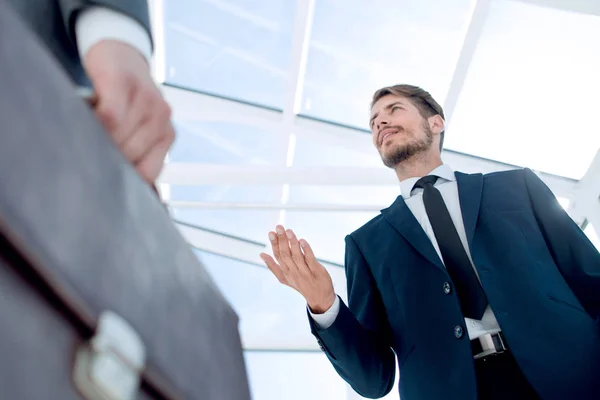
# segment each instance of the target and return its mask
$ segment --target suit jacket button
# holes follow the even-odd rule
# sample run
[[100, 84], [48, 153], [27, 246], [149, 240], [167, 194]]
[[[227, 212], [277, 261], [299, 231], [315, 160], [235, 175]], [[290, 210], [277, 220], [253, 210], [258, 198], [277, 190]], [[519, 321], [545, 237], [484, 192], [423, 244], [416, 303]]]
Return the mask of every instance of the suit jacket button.
[[457, 339], [459, 339], [463, 337], [463, 328], [459, 325], [458, 325], [454, 327], [454, 334]]
[[443, 289], [445, 294], [447, 295], [451, 293], [451, 287], [450, 283], [446, 282], [443, 285]]

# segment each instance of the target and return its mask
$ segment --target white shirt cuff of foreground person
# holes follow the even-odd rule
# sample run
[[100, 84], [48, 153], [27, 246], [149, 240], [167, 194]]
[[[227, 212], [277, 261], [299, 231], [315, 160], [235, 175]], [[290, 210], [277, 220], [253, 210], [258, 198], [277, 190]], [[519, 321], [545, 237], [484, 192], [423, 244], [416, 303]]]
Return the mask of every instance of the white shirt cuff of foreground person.
[[150, 62], [152, 51], [151, 39], [143, 26], [132, 18], [120, 12], [101, 6], [93, 6], [86, 9], [78, 15], [75, 26], [75, 31], [77, 46], [80, 57], [83, 59], [91, 47], [103, 40], [116, 40], [128, 44], [138, 50], [148, 62]]

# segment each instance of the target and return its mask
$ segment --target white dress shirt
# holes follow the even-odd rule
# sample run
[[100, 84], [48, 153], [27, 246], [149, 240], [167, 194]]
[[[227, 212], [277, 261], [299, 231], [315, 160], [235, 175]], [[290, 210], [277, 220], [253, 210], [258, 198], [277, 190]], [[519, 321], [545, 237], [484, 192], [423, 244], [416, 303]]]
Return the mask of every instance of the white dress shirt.
[[[440, 191], [468, 257], [473, 265], [468, 244], [460, 207], [457, 183], [454, 172], [448, 165], [442, 165], [427, 174], [439, 176], [434, 186]], [[426, 213], [422, 197], [423, 189], [419, 188], [412, 190], [419, 178], [410, 178], [400, 182], [402, 195], [407, 205], [431, 241], [438, 255], [442, 259], [441, 253], [430, 222]], [[465, 318], [465, 323], [471, 340], [488, 333], [495, 333], [500, 331], [498, 323], [489, 304], [481, 320], [476, 320]], [[311, 316], [318, 326], [325, 329], [332, 325], [339, 312], [339, 299], [337, 295], [334, 304], [324, 314], [314, 314], [309, 310]]]
[[120, 12], [101, 6], [92, 6], [87, 8], [77, 16], [75, 24], [75, 31], [77, 46], [80, 57], [83, 59], [91, 47], [102, 40], [108, 39], [117, 40], [130, 45], [135, 48], [150, 62], [152, 51], [151, 40], [148, 34], [141, 24], [130, 17]]

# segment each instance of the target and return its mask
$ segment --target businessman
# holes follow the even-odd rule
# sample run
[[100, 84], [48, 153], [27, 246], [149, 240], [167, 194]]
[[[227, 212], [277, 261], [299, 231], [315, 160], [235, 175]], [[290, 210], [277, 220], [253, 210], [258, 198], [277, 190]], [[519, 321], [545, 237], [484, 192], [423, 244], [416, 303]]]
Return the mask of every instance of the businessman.
[[542, 181], [527, 168], [484, 175], [454, 172], [440, 157], [444, 133], [444, 111], [426, 91], [408, 84], [379, 89], [373, 96], [370, 124], [374, 143], [385, 165], [396, 170], [402, 193], [388, 209], [346, 237], [345, 269], [347, 278], [348, 306], [335, 294], [330, 275], [316, 259], [308, 243], [280, 225], [269, 235], [275, 259], [262, 252], [261, 257], [280, 282], [298, 291], [307, 300], [310, 328], [336, 370], [359, 394], [369, 398], [381, 398], [393, 388], [397, 360], [399, 367], [399, 389], [402, 400], [469, 399], [597, 399], [600, 393], [600, 255], [578, 226], [571, 220]]
[[[149, 63], [153, 49], [147, 4], [147, 0], [7, 0], [0, 0], [0, 12], [16, 13], [60, 64], [71, 79], [76, 90], [89, 89], [94, 94], [88, 100], [94, 104], [96, 115], [115, 144], [148, 183], [153, 184], [162, 169], [165, 156], [174, 141], [174, 130], [171, 123], [171, 110], [152, 80]], [[13, 78], [17, 81], [25, 79], [43, 65], [24, 65], [19, 68], [20, 75]], [[26, 117], [27, 110], [23, 110], [23, 114], [14, 119]], [[30, 93], [33, 102], [36, 94]], [[10, 59], [0, 61], [7, 64]], [[11, 93], [1, 93], [3, 97]]]

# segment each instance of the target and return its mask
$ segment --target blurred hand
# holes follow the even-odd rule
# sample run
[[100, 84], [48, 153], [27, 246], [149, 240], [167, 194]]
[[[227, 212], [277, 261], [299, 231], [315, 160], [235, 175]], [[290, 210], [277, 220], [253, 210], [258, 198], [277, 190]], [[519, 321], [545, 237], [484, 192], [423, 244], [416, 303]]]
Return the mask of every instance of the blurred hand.
[[152, 79], [147, 61], [139, 51], [127, 44], [113, 40], [103, 40], [90, 48], [84, 59], [84, 65], [95, 91], [95, 110], [98, 118], [120, 150], [148, 183], [153, 184], [162, 169], [165, 157], [174, 140], [175, 135], [171, 120], [171, 110]]
[[303, 239], [299, 241], [292, 230], [285, 230], [283, 226], [278, 225], [275, 232], [269, 232], [269, 238], [276, 261], [270, 256], [264, 253], [259, 254], [261, 258], [281, 283], [298, 291], [305, 299], [312, 312], [319, 314], [328, 310], [333, 304], [336, 297], [331, 277], [328, 272], [316, 259], [309, 244]]

